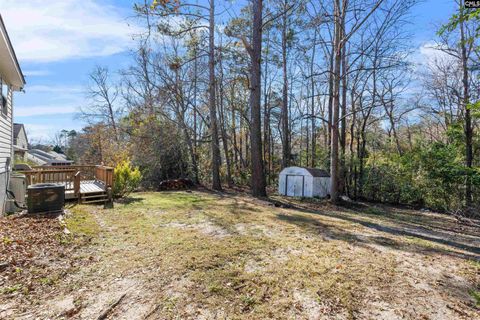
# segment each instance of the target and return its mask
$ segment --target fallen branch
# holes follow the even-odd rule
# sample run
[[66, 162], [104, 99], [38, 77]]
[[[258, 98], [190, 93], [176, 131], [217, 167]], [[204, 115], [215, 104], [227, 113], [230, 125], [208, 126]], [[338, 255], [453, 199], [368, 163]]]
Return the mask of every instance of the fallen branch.
[[155, 313], [159, 310], [161, 305], [158, 305], [146, 315], [144, 316], [144, 320], [148, 319]]
[[112, 304], [103, 312], [102, 313], [97, 319], [97, 320], [101, 320], [106, 319], [106, 318], [111, 312], [123, 299], [126, 295], [126, 293], [124, 293], [117, 301]]
[[480, 227], [479, 219], [480, 217], [478, 214], [478, 208], [469, 208], [465, 209], [459, 209], [449, 213], [452, 215], [456, 218], [458, 222], [464, 225], [467, 225], [475, 227]]

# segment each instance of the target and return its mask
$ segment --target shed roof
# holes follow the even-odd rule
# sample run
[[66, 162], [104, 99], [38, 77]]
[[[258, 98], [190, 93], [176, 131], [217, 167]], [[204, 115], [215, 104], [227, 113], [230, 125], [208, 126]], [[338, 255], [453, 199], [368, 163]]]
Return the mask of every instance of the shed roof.
[[330, 174], [325, 170], [317, 168], [303, 168], [306, 170], [314, 177], [330, 177]]
[[308, 168], [304, 167], [290, 166], [292, 167], [287, 167], [283, 169], [280, 173], [281, 175], [284, 174], [309, 175], [313, 177], [330, 177], [330, 175], [328, 171], [322, 169], [316, 168]]

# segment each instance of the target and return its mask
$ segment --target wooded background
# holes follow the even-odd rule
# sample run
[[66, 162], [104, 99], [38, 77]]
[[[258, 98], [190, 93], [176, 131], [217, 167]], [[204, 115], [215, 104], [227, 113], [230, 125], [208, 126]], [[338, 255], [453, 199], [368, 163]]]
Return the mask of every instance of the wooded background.
[[414, 206], [449, 212], [473, 215], [480, 198], [480, 186], [478, 118], [479, 82], [478, 19], [475, 11], [463, 9], [463, 0], [456, 2], [458, 10], [450, 21], [439, 27], [438, 37], [431, 43], [432, 58], [422, 64], [416, 62], [412, 46], [411, 10], [418, 0], [323, 0], [181, 1], [162, 0], [136, 3], [132, 12], [144, 27], [144, 32], [135, 36], [138, 46], [132, 52], [132, 64], [116, 74], [101, 66], [91, 72], [87, 103], [80, 114], [90, 124], [80, 132], [64, 131], [57, 135], [56, 145], [78, 162], [114, 164], [128, 158], [143, 171], [143, 187], [156, 189], [160, 181], [173, 178], [190, 178], [220, 191], [224, 186], [250, 186], [254, 196], [265, 196], [267, 186], [275, 187], [280, 169], [292, 165], [329, 169], [332, 177], [331, 199], [335, 202], [343, 193], [351, 198]]

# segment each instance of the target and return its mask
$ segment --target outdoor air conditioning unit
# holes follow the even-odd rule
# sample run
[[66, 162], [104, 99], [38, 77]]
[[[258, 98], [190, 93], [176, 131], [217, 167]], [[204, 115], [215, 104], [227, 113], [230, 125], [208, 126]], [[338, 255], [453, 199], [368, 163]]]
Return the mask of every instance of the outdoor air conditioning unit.
[[[21, 207], [25, 207], [25, 200], [27, 184], [25, 175], [17, 173], [12, 173], [10, 177], [9, 185], [8, 190], [12, 192], [15, 199], [10, 199], [11, 195], [7, 198], [5, 210], [8, 213], [13, 213], [22, 210]], [[14, 203], [17, 202], [18, 206]]]
[[28, 213], [48, 213], [59, 212], [63, 210], [65, 199], [65, 186], [61, 184], [49, 183], [45, 183], [41, 184], [35, 184], [28, 187], [27, 192], [28, 197], [27, 198]]

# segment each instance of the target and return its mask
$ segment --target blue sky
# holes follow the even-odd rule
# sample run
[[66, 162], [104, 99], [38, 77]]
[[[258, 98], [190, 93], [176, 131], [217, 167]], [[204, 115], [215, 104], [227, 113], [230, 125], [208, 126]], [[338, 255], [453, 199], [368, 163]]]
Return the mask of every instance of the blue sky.
[[107, 65], [114, 71], [128, 66], [130, 57], [129, 50], [133, 45], [132, 36], [137, 31], [132, 18], [132, 1], [104, 0], [32, 0], [28, 1], [8, 0], [0, 0], [0, 10], [27, 82], [24, 93], [17, 93], [14, 98], [14, 121], [25, 124], [30, 140], [40, 140], [47, 142], [61, 129], [81, 129], [84, 123], [75, 115], [85, 101], [85, 87], [88, 82], [88, 73], [97, 65]]
[[[15, 97], [14, 121], [25, 124], [30, 140], [47, 142], [61, 129], [81, 129], [84, 124], [76, 115], [78, 110], [85, 102], [85, 87], [88, 81], [88, 74], [95, 65], [104, 65], [114, 71], [128, 66], [130, 58], [129, 50], [134, 45], [132, 35], [139, 31], [135, 24], [135, 20], [131, 18], [133, 1], [125, 0], [31, 0], [27, 1], [11, 0], [0, 0], [0, 10], [27, 81], [24, 93], [18, 93]], [[414, 59], [420, 62], [434, 52], [427, 47], [435, 37], [435, 26], [444, 21], [452, 14], [455, 6], [454, 0], [426, 0], [418, 5], [412, 13], [412, 43], [416, 49]]]

